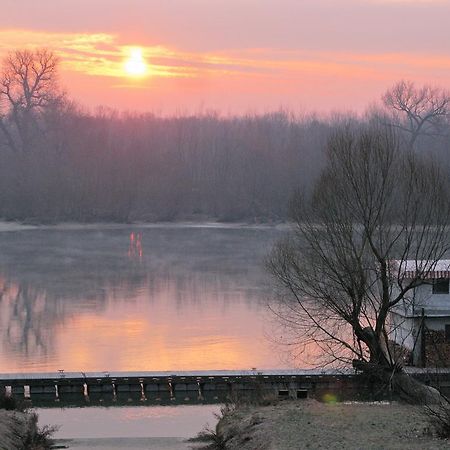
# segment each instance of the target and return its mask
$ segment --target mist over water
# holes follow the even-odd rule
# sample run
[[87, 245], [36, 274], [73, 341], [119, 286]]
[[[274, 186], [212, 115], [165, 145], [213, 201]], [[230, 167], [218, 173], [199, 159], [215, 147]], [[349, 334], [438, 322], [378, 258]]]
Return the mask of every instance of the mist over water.
[[266, 306], [269, 278], [263, 267], [263, 259], [276, 239], [282, 236], [283, 229], [273, 227], [142, 226], [43, 227], [36, 229], [0, 232], [0, 372], [69, 371], [248, 369], [286, 367], [286, 361], [281, 359], [266, 336], [269, 331]]

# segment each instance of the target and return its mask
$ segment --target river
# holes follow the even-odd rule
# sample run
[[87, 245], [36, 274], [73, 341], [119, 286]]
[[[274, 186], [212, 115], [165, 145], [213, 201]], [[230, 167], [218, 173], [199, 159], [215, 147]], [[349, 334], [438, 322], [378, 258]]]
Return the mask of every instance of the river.
[[286, 367], [287, 363], [273, 347], [267, 307], [270, 280], [263, 267], [264, 257], [284, 231], [273, 227], [215, 226], [103, 226], [45, 227], [0, 232], [0, 372], [72, 371], [249, 369]]
[[[2, 223], [0, 230], [0, 372], [115, 371], [139, 371], [271, 368], [286, 368], [291, 364], [274, 345], [271, 318], [266, 306], [270, 290], [270, 280], [263, 266], [264, 259], [274, 242], [284, 234], [285, 227], [219, 225], [67, 225], [47, 227], [18, 227]], [[105, 408], [99, 407], [38, 410], [41, 423], [62, 425], [56, 437], [77, 439], [73, 448], [83, 448], [82, 438], [169, 438], [194, 436], [207, 421], [213, 426], [218, 407], [211, 405], [186, 406], [138, 406]], [[138, 444], [127, 441], [127, 448], [142, 448]], [[165, 440], [161, 448], [178, 445]]]

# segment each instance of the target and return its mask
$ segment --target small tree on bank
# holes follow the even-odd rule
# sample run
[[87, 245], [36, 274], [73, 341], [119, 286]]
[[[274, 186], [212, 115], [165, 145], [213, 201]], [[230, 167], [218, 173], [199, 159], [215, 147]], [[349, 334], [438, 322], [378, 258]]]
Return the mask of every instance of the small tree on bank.
[[[408, 380], [402, 379], [400, 355], [392, 350], [388, 323], [390, 310], [407, 298], [410, 291], [426, 281], [427, 276], [450, 248], [450, 207], [448, 183], [435, 165], [401, 149], [393, 129], [372, 127], [355, 130], [348, 128], [339, 130], [330, 140], [328, 146], [328, 164], [309, 199], [299, 194], [293, 199], [291, 210], [294, 227], [288, 238], [276, 245], [268, 260], [268, 267], [280, 287], [273, 309], [285, 330], [305, 344], [313, 342], [328, 357], [327, 362], [342, 361], [348, 363], [355, 360], [364, 371], [376, 372], [383, 380], [391, 379], [401, 389], [411, 391]], [[417, 261], [415, 278], [405, 278], [404, 268], [407, 260]]]
[[397, 83], [384, 94], [382, 99], [384, 104], [392, 114], [393, 126], [404, 132], [408, 135], [408, 145], [411, 149], [414, 148], [417, 140], [421, 135], [428, 136], [437, 136], [443, 133], [450, 116], [450, 92], [442, 88], [425, 85], [421, 87], [417, 87], [413, 82], [403, 80]]
[[39, 128], [39, 115], [58, 104], [63, 99], [57, 83], [57, 72], [58, 60], [54, 53], [46, 49], [38, 49], [36, 50], [17, 50], [7, 55], [3, 62], [0, 75], [0, 134], [4, 139], [7, 148], [16, 153], [21, 152], [25, 153], [30, 151]]

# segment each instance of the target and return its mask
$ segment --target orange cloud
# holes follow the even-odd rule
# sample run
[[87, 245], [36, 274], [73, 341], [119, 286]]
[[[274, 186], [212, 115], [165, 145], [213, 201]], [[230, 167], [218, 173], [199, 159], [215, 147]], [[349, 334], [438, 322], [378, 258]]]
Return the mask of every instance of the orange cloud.
[[[141, 45], [142, 53], [149, 65], [149, 76], [154, 77], [194, 78], [209, 75], [245, 76], [243, 75], [274, 77], [285, 74], [312, 73], [329, 73], [342, 76], [369, 76], [384, 70], [401, 71], [431, 69], [431, 70], [450, 69], [450, 60], [447, 56], [431, 55], [391, 54], [360, 54], [356, 53], [283, 51], [275, 49], [245, 49], [237, 51], [210, 53], [200, 53], [186, 52], [157, 45]], [[122, 42], [118, 35], [102, 33], [87, 34], [77, 33], [53, 33], [22, 30], [0, 30], [0, 52], [4, 54], [12, 48], [39, 47], [45, 46], [54, 50], [60, 57], [63, 71], [79, 72], [87, 75], [117, 78], [124, 78], [124, 61], [132, 48], [137, 46]]]
[[[397, 79], [408, 78], [417, 81], [443, 84], [450, 82], [450, 59], [447, 55], [410, 53], [366, 53], [330, 51], [283, 50], [275, 48], [248, 48], [210, 52], [193, 52], [165, 46], [127, 40], [124, 35], [104, 33], [62, 33], [22, 30], [0, 30], [0, 56], [15, 48], [34, 47], [47, 47], [55, 51], [61, 58], [61, 72], [63, 84], [70, 86], [70, 93], [89, 106], [103, 104], [114, 107], [144, 110], [174, 110], [186, 108], [190, 109], [203, 105], [209, 107], [240, 111], [256, 108], [276, 108], [282, 105], [288, 107], [301, 103], [309, 108], [353, 108], [360, 109], [376, 98]], [[140, 48], [147, 67], [146, 76], [135, 79], [126, 75], [124, 65], [132, 48]]]

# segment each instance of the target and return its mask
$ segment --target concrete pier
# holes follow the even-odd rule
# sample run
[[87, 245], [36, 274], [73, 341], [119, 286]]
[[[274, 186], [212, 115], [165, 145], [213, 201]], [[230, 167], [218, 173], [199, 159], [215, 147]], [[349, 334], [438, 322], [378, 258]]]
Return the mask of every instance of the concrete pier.
[[88, 399], [90, 395], [102, 393], [109, 394], [114, 399], [121, 393], [139, 393], [142, 401], [152, 398], [158, 398], [162, 395], [168, 395], [171, 400], [187, 394], [194, 395], [201, 401], [206, 392], [219, 392], [227, 395], [240, 391], [249, 391], [258, 389], [276, 392], [287, 391], [294, 397], [297, 391], [302, 391], [302, 396], [319, 388], [338, 387], [349, 382], [355, 375], [353, 370], [345, 371], [292, 370], [260, 371], [255, 370], [247, 371], [197, 371], [165, 372], [65, 372], [61, 370], [54, 373], [28, 373], [0, 374], [0, 392], [9, 395], [32, 397], [41, 394], [53, 394], [57, 400], [63, 399], [65, 394], [79, 394]]
[[[203, 401], [206, 396], [211, 399], [225, 398], [237, 393], [256, 391], [297, 398], [316, 397], [326, 393], [334, 393], [343, 399], [364, 388], [359, 382], [360, 378], [352, 368], [346, 370], [290, 370], [210, 371], [139, 372], [66, 372], [62, 370], [54, 373], [28, 373], [0, 374], [0, 394], [33, 399], [40, 396], [53, 396], [54, 400], [64, 402], [65, 397], [77, 395], [87, 401], [93, 396], [100, 396], [113, 402], [126, 393], [129, 400], [133, 396], [139, 398], [141, 402], [150, 401], [158, 401], [163, 398], [173, 401], [181, 399]], [[439, 373], [431, 373], [423, 369], [409, 369], [412, 375], [431, 385], [450, 385], [450, 369], [440, 369]]]

